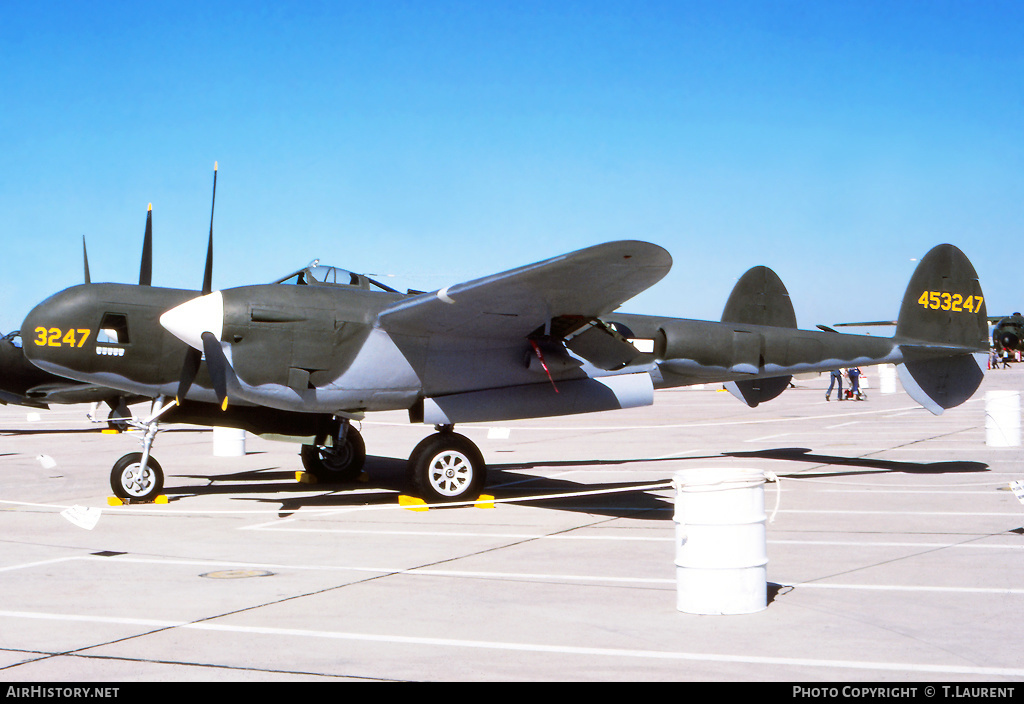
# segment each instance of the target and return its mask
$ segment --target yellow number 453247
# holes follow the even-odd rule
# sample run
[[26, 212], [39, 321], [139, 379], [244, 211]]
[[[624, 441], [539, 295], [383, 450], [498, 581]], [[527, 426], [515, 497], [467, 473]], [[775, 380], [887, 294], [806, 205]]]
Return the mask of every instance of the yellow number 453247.
[[80, 348], [84, 346], [91, 333], [91, 329], [68, 329], [66, 333], [62, 330], [58, 328], [53, 328], [37, 327], [34, 331], [37, 335], [33, 343], [38, 346], [60, 347], [65, 346]]
[[946, 292], [924, 291], [917, 302], [924, 307], [934, 310], [943, 310], [947, 311], [976, 313], [980, 312], [984, 300], [983, 296], [970, 296], [964, 297], [960, 294], [953, 294]]

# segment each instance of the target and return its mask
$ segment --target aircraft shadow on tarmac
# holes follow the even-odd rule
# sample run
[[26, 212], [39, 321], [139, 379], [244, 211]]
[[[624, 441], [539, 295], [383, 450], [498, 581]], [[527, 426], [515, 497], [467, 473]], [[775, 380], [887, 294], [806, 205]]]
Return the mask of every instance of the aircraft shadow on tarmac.
[[734, 457], [779, 460], [811, 463], [836, 467], [849, 467], [862, 468], [862, 471], [836, 471], [828, 470], [813, 474], [802, 472], [791, 477], [800, 478], [851, 476], [866, 474], [878, 474], [877, 470], [917, 474], [973, 473], [989, 471], [989, 464], [973, 461], [948, 461], [925, 463], [896, 461], [865, 457], [848, 457], [814, 454], [810, 448], [778, 448], [767, 450], [723, 453], [724, 456]]
[[[406, 460], [367, 455], [365, 468], [371, 479], [368, 483], [324, 484], [308, 484], [295, 481], [295, 470], [286, 470], [279, 467], [217, 475], [170, 474], [163, 492], [173, 501], [192, 496], [215, 495], [235, 495], [238, 500], [280, 505], [280, 514], [289, 514], [301, 508], [337, 508], [397, 504], [396, 496], [407, 491]], [[582, 483], [544, 477], [525, 477], [517, 471], [530, 466], [557, 467], [573, 465], [618, 464], [650, 460], [626, 460], [619, 462], [559, 462], [530, 464], [488, 465], [488, 486], [483, 492], [498, 499], [522, 498], [522, 502], [553, 509], [612, 516], [625, 516], [658, 520], [671, 520], [672, 502], [640, 490], [628, 491], [633, 486], [649, 486], [652, 482]], [[553, 495], [585, 492], [592, 493], [607, 490], [608, 494], [543, 498]], [[177, 480], [195, 480], [191, 483], [174, 486]], [[277, 493], [276, 497], [256, 496]]]
[[[970, 461], [951, 461], [924, 463], [816, 454], [809, 448], [778, 448], [757, 451], [729, 452], [713, 455], [653, 459], [579, 460], [493, 464], [488, 467], [488, 486], [484, 492], [501, 500], [522, 499], [508, 503], [523, 503], [552, 509], [618, 517], [625, 516], [650, 520], [672, 520], [673, 502], [640, 489], [629, 491], [630, 487], [648, 486], [654, 482], [578, 482], [524, 474], [524, 470], [640, 464], [671, 462], [677, 470], [695, 461], [720, 460], [724, 458], [741, 458], [805, 462], [827, 467], [858, 468], [845, 471], [826, 469], [818, 472], [793, 474], [792, 478], [836, 477], [876, 474], [880, 471], [919, 474], [966, 473], [988, 471], [988, 464]], [[308, 484], [295, 481], [295, 471], [277, 467], [216, 475], [174, 475], [174, 479], [194, 480], [199, 483], [165, 487], [165, 493], [173, 500], [202, 495], [235, 495], [239, 500], [278, 505], [280, 514], [286, 515], [303, 508], [339, 508], [396, 504], [396, 495], [406, 492], [406, 460], [368, 455], [365, 467], [371, 480], [364, 484]], [[556, 496], [586, 491], [584, 496]]]
[[[95, 434], [100, 435], [107, 426], [105, 424], [101, 427], [75, 428], [71, 429], [63, 428], [42, 428], [0, 429], [0, 435], [11, 435], [15, 436], [26, 435], [42, 435], [55, 434], [59, 435], [76, 434]], [[191, 428], [170, 428], [168, 429], [161, 429], [161, 433], [181, 433], [196, 432]]]
[[95, 428], [68, 429], [54, 428], [48, 429], [0, 429], [0, 435], [11, 435], [15, 436], [30, 435], [40, 435], [57, 434], [61, 435], [72, 434], [97, 434], [101, 431]]

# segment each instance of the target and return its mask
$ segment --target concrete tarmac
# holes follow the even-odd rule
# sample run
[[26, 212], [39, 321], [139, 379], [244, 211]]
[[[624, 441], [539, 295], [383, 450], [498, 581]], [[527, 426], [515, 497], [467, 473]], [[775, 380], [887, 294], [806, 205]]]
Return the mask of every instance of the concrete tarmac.
[[[79, 405], [40, 411], [0, 406], [0, 680], [10, 682], [253, 681], [393, 680], [398, 681], [547, 681], [1020, 682], [1024, 677], [1024, 510], [1008, 484], [1024, 478], [1021, 448], [986, 445], [986, 390], [1022, 390], [1024, 366], [992, 371], [972, 400], [935, 418], [902, 392], [879, 393], [877, 369], [868, 368], [867, 401], [825, 401], [826, 376], [799, 381], [778, 399], [751, 410], [717, 387], [658, 392], [653, 408], [457, 428], [480, 445], [488, 464], [493, 507], [401, 508], [406, 456], [430, 430], [397, 413], [372, 416], [360, 426], [369, 452], [366, 481], [340, 487], [297, 483], [298, 446], [248, 436], [244, 457], [213, 457], [210, 430], [173, 426], [158, 436], [153, 451], [166, 472], [167, 503], [108, 507], [110, 467], [120, 455], [140, 448], [137, 435], [101, 435]], [[781, 481], [766, 485], [768, 606], [744, 615], [695, 615], [677, 609], [672, 473], [694, 467], [745, 467], [773, 472]]]

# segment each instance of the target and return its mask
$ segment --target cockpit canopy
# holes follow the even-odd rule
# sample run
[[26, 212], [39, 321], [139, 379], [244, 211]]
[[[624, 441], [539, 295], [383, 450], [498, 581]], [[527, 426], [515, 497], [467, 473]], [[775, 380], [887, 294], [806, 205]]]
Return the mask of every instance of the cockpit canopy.
[[324, 286], [339, 286], [398, 293], [396, 290], [372, 279], [367, 276], [332, 266], [321, 265], [318, 260], [313, 260], [308, 266], [273, 282], [282, 284]]

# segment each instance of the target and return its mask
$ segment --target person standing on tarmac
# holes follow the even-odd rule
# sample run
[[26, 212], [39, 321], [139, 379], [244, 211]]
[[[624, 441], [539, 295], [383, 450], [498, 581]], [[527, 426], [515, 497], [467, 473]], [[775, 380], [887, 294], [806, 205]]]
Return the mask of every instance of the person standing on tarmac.
[[856, 400], [860, 400], [859, 378], [861, 373], [860, 369], [857, 367], [852, 367], [848, 369], [848, 374], [850, 381], [852, 398]]
[[839, 368], [831, 371], [830, 385], [826, 393], [826, 401], [830, 401], [830, 396], [834, 387], [838, 382], [838, 400], [843, 400], [843, 387], [842, 372]]

